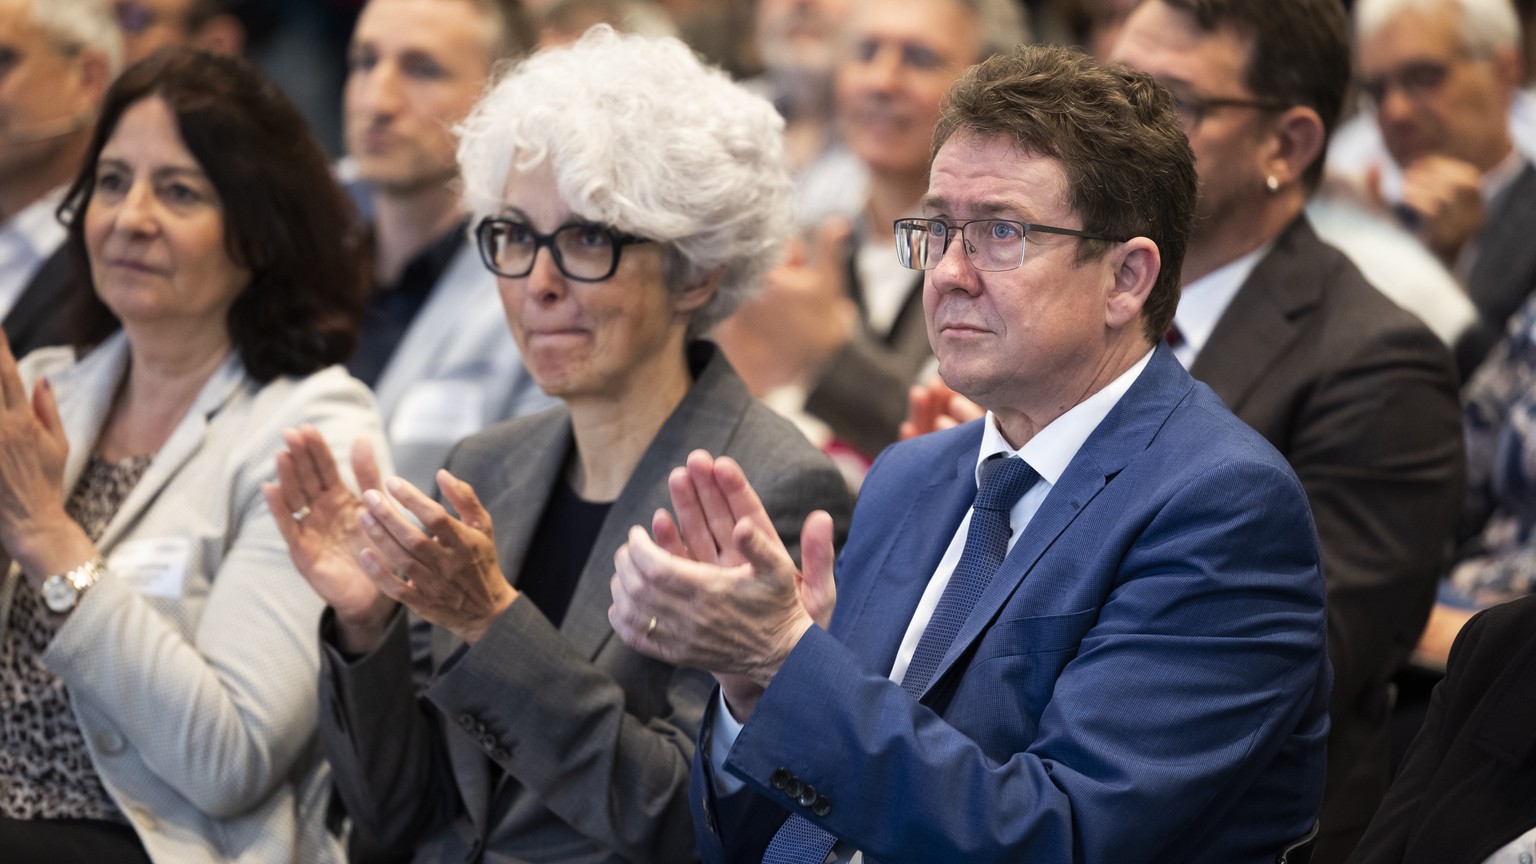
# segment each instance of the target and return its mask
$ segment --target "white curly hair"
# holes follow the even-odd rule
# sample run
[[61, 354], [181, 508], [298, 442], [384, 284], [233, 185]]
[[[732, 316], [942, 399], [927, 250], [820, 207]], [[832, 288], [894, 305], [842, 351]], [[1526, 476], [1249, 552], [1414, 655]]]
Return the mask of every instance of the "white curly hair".
[[792, 187], [783, 147], [783, 121], [767, 101], [737, 86], [721, 70], [706, 66], [677, 39], [620, 34], [600, 23], [571, 45], [542, 51], [506, 71], [459, 127], [458, 157], [466, 200], [477, 220], [500, 211], [504, 186], [514, 164], [522, 171], [549, 161], [562, 199], [577, 215], [665, 244], [669, 288], [677, 290], [696, 285], [718, 270], [722, 274], [714, 297], [690, 320], [689, 337], [701, 335], [732, 313], [758, 286], [762, 275], [777, 262], [792, 227]]

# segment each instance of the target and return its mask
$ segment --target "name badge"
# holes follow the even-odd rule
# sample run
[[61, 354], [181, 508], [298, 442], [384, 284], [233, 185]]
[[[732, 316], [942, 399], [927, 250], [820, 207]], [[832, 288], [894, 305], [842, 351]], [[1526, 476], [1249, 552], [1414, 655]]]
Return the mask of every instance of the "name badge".
[[184, 580], [191, 549], [191, 539], [183, 537], [164, 537], [133, 540], [122, 543], [109, 555], [108, 568], [117, 578], [122, 579], [142, 594], [149, 597], [178, 598], [183, 594]]
[[388, 431], [390, 441], [397, 443], [453, 443], [478, 431], [483, 427], [485, 416], [485, 397], [483, 385], [475, 382], [458, 380], [423, 381], [409, 388], [396, 407]]

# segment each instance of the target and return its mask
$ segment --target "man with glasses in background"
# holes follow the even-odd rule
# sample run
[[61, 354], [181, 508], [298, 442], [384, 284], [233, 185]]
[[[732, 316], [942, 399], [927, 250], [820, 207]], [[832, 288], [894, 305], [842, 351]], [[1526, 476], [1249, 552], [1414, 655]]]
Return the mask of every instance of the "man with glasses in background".
[[83, 160], [105, 90], [121, 67], [122, 43], [107, 0], [3, 0], [0, 4], [0, 316], [13, 353], [18, 357], [33, 349], [63, 342], [63, 315], [69, 293], [84, 282], [64, 248], [66, 233], [55, 213]]
[[1523, 77], [1519, 19], [1509, 0], [1361, 0], [1356, 7], [1356, 39], [1361, 88], [1373, 109], [1376, 125], [1398, 172], [1375, 168], [1366, 178], [1422, 243], [1450, 267], [1479, 311], [1481, 320], [1464, 336], [1457, 349], [1458, 363], [1466, 378], [1503, 334], [1507, 321], [1536, 286], [1536, 168], [1515, 145], [1510, 130], [1511, 107]]
[[1389, 679], [1406, 659], [1428, 614], [1438, 576], [1448, 559], [1462, 499], [1465, 473], [1455, 369], [1449, 349], [1422, 324], [1371, 287], [1342, 253], [1319, 238], [1302, 211], [1320, 176], [1328, 136], [1343, 105], [1350, 72], [1347, 17], [1339, 0], [1147, 0], [1130, 16], [1111, 58], [1148, 73], [1173, 91], [1196, 159], [1201, 191], [1188, 253], [1183, 262], [1183, 294], [1166, 339], [1193, 376], [1209, 385], [1236, 415], [1266, 437], [1290, 462], [1307, 493], [1322, 548], [1328, 591], [1329, 649], [1335, 672], [1328, 768], [1316, 862], [1342, 862], [1368, 822], [1389, 781]]
[[529, 50], [533, 34], [518, 0], [371, 0], [360, 15], [349, 50], [349, 71], [343, 96], [347, 155], [342, 171], [362, 211], [370, 218], [374, 289], [369, 298], [358, 350], [347, 367], [376, 391], [398, 473], [421, 488], [435, 488], [432, 478], [454, 443], [490, 424], [552, 405], [528, 374], [506, 326], [493, 276], [482, 267], [468, 238], [467, 214], [458, 186], [454, 125], [465, 117], [481, 95], [495, 62]]
[[671, 487], [681, 521], [656, 520], [656, 539], [637, 526], [616, 558], [610, 622], [637, 651], [715, 673], [719, 682], [695, 757], [691, 799], [701, 855], [707, 862], [1158, 862], [1267, 864], [1311, 828], [1320, 795], [1329, 675], [1324, 642], [1323, 578], [1304, 494], [1285, 461], [1180, 366], [1160, 337], [1172, 318], [1196, 186], [1191, 153], [1166, 92], [1143, 74], [1102, 67], [1074, 50], [1030, 46], [973, 67], [947, 94], [920, 217], [896, 220], [897, 262], [924, 273], [923, 312], [943, 380], [990, 411], [984, 419], [891, 446], [869, 470], [833, 582], [831, 524], [819, 514], [807, 519], [798, 573], [734, 461], [693, 456]]

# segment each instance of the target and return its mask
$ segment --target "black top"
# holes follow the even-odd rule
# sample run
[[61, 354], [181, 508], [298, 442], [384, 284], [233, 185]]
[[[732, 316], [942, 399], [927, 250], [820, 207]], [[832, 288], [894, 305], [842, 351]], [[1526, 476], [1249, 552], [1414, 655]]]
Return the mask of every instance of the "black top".
[[369, 386], [374, 387], [400, 342], [463, 243], [467, 242], [467, 220], [458, 224], [428, 246], [405, 266], [398, 281], [392, 285], [376, 285], [367, 300], [357, 349], [347, 364], [348, 372]]
[[559, 627], [567, 610], [577, 583], [590, 555], [612, 502], [592, 502], [580, 498], [568, 482], [563, 479], [555, 484], [548, 504], [533, 535], [517, 585], [555, 627]]

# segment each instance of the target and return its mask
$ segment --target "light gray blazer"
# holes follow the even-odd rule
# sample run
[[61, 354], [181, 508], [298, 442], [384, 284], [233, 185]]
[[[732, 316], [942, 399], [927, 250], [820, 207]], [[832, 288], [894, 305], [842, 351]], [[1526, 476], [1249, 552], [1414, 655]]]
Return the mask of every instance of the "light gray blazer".
[[[315, 745], [315, 676], [319, 660], [312, 636], [323, 605], [294, 567], [259, 492], [259, 483], [272, 480], [283, 427], [314, 423], [339, 453], [360, 433], [380, 438], [378, 416], [369, 390], [336, 366], [302, 379], [278, 378], [263, 387], [247, 376], [233, 353], [207, 383], [97, 541], [109, 568], [58, 630], [43, 659], [67, 686], [95, 768], [156, 862], [326, 862], [343, 860], [338, 842], [326, 831], [327, 772]], [[126, 341], [120, 332], [76, 363], [72, 348], [50, 348], [31, 353], [21, 364], [28, 385], [45, 375], [52, 382], [70, 444], [63, 489], [72, 489], [93, 449], [129, 361]], [[161, 577], [138, 589], [130, 584], [149, 573], [123, 556], [151, 541], [161, 550], [147, 560], [167, 567]]]
[[[811, 509], [826, 508], [845, 532], [851, 507], [840, 473], [792, 425], [754, 400], [712, 344], [697, 343], [691, 353], [697, 380], [659, 432], [605, 520], [558, 631], [527, 599], [518, 599], [471, 650], [435, 628], [431, 640], [431, 679], [417, 700], [404, 616], [399, 616], [381, 648], [349, 664], [328, 644], [323, 649], [321, 740], [348, 811], [373, 833], [417, 848], [416, 861], [461, 861], [483, 850], [486, 861], [687, 862], [695, 855], [687, 797], [689, 768], [700, 718], [714, 681], [703, 672], [675, 668], [641, 656], [616, 639], [607, 620], [614, 553], [633, 524], [648, 526], [655, 509], [670, 506], [665, 479], [694, 447], [732, 456], [742, 464], [782, 536], [797, 553], [800, 524]], [[569, 414], [561, 408], [492, 428], [462, 443], [450, 460], [450, 470], [476, 487], [493, 518], [500, 567], [515, 583], [542, 513], [573, 446]]]
[[553, 407], [556, 401], [543, 393], [523, 366], [518, 348], [509, 331], [493, 274], [484, 268], [472, 243], [464, 241], [394, 351], [375, 387], [398, 474], [430, 494], [434, 492], [433, 476], [456, 442], [494, 423]]

